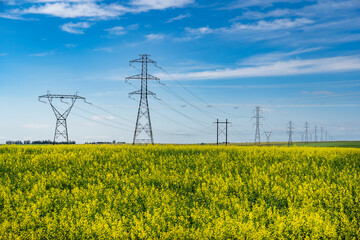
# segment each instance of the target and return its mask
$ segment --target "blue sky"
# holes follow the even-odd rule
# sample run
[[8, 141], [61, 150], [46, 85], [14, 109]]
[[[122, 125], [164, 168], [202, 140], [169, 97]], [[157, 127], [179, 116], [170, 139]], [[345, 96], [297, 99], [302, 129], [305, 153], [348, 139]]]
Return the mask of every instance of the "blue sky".
[[23, 140], [52, 139], [55, 126], [55, 117], [49, 105], [37, 101], [37, 97], [46, 93], [71, 94], [77, 92], [94, 105], [79, 101], [68, 118], [69, 138], [80, 143], [91, 141], [132, 141], [139, 99], [128, 99], [128, 93], [140, 88], [139, 82], [133, 81], [131, 85], [125, 83], [124, 78], [138, 73], [140, 66], [129, 68], [129, 61], [146, 52], [163, 68], [149, 67], [150, 74], [159, 77], [165, 86], [154, 81], [149, 83], [149, 89], [157, 94], [161, 101], [150, 97], [149, 102], [155, 142], [166, 143], [192, 143], [216, 141], [216, 127], [213, 123], [218, 118], [223, 122], [227, 117], [232, 124], [229, 128], [229, 142], [249, 142], [254, 140], [255, 129], [251, 117], [256, 106], [261, 106], [263, 113], [261, 132], [272, 131], [271, 141], [287, 141], [286, 126], [291, 119], [295, 126], [294, 140], [300, 140], [307, 121], [313, 134], [315, 125], [323, 129], [336, 140], [360, 140], [360, 2], [356, 0], [271, 0], [223, 1], [183, 0], [139, 0], [117, 1], [75, 0], [1, 0], [0, 5], [0, 103], [4, 110], [0, 122], [0, 143], [10, 140]]

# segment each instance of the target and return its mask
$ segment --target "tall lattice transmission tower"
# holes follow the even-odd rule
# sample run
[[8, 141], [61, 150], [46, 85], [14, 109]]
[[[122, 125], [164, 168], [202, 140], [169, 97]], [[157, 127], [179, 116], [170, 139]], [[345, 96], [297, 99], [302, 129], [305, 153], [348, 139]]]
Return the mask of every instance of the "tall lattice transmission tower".
[[[87, 103], [85, 98], [77, 95], [78, 94], [72, 95], [68, 95], [50, 94], [48, 91], [48, 94], [37, 97], [39, 98], [37, 99], [41, 102], [47, 103], [42, 99], [47, 99], [57, 119], [55, 131], [53, 143], [55, 144], [57, 139], [62, 137], [63, 138], [64, 138], [66, 142], [69, 142], [69, 138], [67, 126], [67, 118], [69, 115], [75, 103], [78, 99], [82, 100]], [[68, 105], [65, 111], [60, 111], [58, 107], [55, 106], [53, 100], [57, 99], [64, 103]], [[65, 100], [70, 100], [70, 103], [65, 102]]]
[[317, 142], [318, 140], [318, 136], [317, 133], [318, 135], [318, 130], [316, 125], [315, 124], [314, 133], [314, 141]]
[[255, 108], [254, 113], [255, 115], [251, 118], [256, 120], [254, 125], [256, 126], [255, 135], [255, 142], [254, 140], [255, 144], [256, 144], [260, 145], [261, 141], [260, 136], [260, 128], [261, 122], [260, 124], [260, 119], [263, 118], [261, 115], [263, 113], [259, 106], [256, 106], [256, 110]]
[[141, 63], [142, 68], [141, 69], [141, 73], [130, 77], [126, 77], [125, 81], [139, 79], [141, 82], [141, 89], [133, 92], [129, 93], [129, 98], [133, 95], [140, 95], [140, 99], [137, 117], [134, 134], [133, 140], [133, 144], [150, 144], [148, 143], [154, 144], [153, 134], [152, 129], [148, 101], [148, 94], [156, 98], [156, 94], [148, 90], [148, 80], [157, 80], [160, 84], [160, 79], [149, 74], [148, 73], [148, 63], [150, 63], [157, 67], [157, 63], [153, 60], [149, 59], [150, 55], [145, 54], [141, 54], [140, 58], [130, 61], [129, 64], [131, 66], [136, 63]]
[[292, 141], [292, 135], [294, 132], [294, 125], [292, 121], [289, 121], [287, 131], [288, 135], [289, 133], [288, 146], [292, 146], [293, 142]]

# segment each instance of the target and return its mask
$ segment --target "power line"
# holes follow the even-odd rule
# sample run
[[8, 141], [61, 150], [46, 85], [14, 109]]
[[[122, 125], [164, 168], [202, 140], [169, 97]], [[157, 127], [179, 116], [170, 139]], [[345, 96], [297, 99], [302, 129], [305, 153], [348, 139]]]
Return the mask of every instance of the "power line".
[[[202, 98], [200, 97], [182, 84], [182, 83], [169, 74], [163, 67], [157, 67], [160, 69], [174, 81], [194, 97], [201, 101], [202, 102], [209, 107], [213, 108], [218, 111], [224, 113], [228, 115], [230, 115], [238, 117], [240, 117], [234, 114], [230, 113], [229, 113], [219, 108], [218, 108], [207, 102]], [[242, 115], [241, 117], [243, 117]]]

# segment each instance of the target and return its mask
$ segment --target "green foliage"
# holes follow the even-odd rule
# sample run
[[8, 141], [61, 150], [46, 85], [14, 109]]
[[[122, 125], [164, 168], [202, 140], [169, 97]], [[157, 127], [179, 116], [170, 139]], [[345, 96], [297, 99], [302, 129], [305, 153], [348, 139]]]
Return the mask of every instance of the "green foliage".
[[209, 239], [360, 239], [360, 150], [355, 149], [294, 147], [290, 148], [266, 147], [173, 146], [29, 146], [25, 147], [11, 146], [0, 147], [0, 239]]

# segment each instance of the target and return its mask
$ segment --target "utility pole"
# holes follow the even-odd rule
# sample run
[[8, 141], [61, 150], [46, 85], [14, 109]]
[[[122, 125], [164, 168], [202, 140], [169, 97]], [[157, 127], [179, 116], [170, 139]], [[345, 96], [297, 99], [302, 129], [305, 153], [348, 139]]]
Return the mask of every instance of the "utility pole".
[[289, 135], [288, 146], [292, 146], [293, 142], [292, 144], [292, 135], [294, 131], [294, 126], [292, 121], [289, 121], [288, 125], [287, 132]]
[[318, 140], [317, 131], [317, 127], [315, 124], [314, 135], [314, 141], [317, 142]]
[[270, 143], [270, 137], [272, 133], [271, 131], [269, 132], [264, 132], [265, 136], [266, 134], [267, 140], [267, 144], [269, 147]]
[[305, 125], [305, 134], [304, 132], [305, 136], [305, 140], [304, 138], [305, 142], [306, 145], [309, 141], [309, 130], [308, 132], [309, 128], [308, 122], [306, 122]]
[[324, 130], [322, 126], [321, 128], [321, 142], [325, 141], [323, 139], [323, 134]]
[[[38, 99], [40, 102], [47, 103], [42, 99], [47, 99], [50, 105], [51, 106], [57, 120], [56, 125], [54, 137], [53, 144], [55, 144], [57, 139], [61, 137], [63, 137], [66, 141], [68, 144], [69, 140], [67, 125], [67, 118], [69, 115], [77, 99], [83, 100], [86, 104], [87, 103], [85, 98], [77, 95], [78, 94], [72, 95], [68, 95], [50, 94], [49, 92], [45, 95], [39, 96]], [[70, 105], [64, 112], [60, 112], [56, 107], [53, 102], [54, 99], [58, 99], [62, 102]], [[69, 100], [72, 102], [68, 103], [63, 100]]]
[[260, 119], [264, 117], [261, 116], [262, 112], [262, 111], [259, 106], [256, 106], [256, 110], [255, 108], [254, 113], [255, 114], [252, 118], [252, 119], [255, 118], [256, 122], [254, 125], [256, 126], [255, 137], [255, 144], [260, 145], [261, 142], [260, 137], [260, 128], [261, 122], [260, 124]]
[[148, 90], [148, 80], [157, 80], [160, 84], [160, 79], [149, 74], [148, 73], [148, 63], [150, 63], [157, 67], [157, 63], [149, 58], [151, 56], [146, 54], [141, 54], [140, 58], [130, 61], [129, 64], [131, 66], [136, 63], [141, 63], [142, 67], [141, 69], [141, 73], [130, 77], [126, 77], [125, 81], [138, 79], [141, 80], [141, 89], [130, 93], [129, 94], [130, 99], [134, 95], [140, 95], [140, 99], [133, 140], [133, 144], [143, 144], [141, 143], [147, 144], [149, 143], [154, 144], [153, 134], [151, 124], [149, 108], [148, 101], [148, 94], [156, 98], [156, 94]]
[[[228, 124], [232, 124], [231, 123], [230, 121], [229, 123], [227, 118], [225, 122], [219, 122], [219, 120], [218, 118], [216, 122], [213, 122], [217, 124], [217, 145], [219, 145], [219, 136], [222, 134], [226, 135], [225, 136], [225, 141], [226, 139], [225, 143], [227, 146], [228, 142]], [[225, 127], [224, 127], [220, 125], [224, 125], [225, 123]]]

